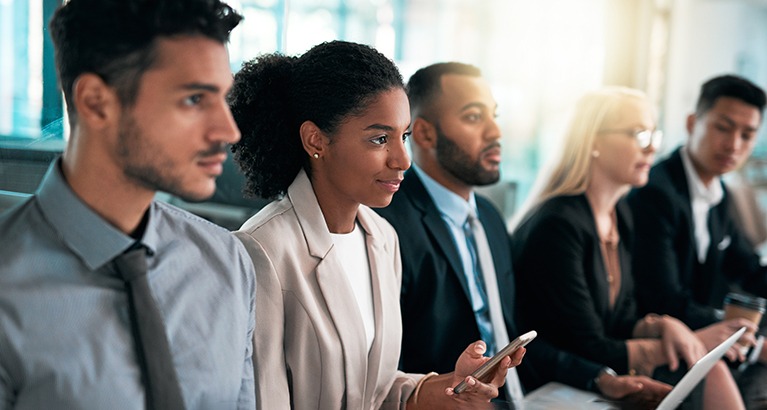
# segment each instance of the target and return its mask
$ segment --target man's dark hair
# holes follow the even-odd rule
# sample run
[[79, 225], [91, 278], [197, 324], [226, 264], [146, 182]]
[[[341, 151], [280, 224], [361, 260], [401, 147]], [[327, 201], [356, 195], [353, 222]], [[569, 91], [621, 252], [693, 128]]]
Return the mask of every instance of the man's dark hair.
[[420, 69], [413, 74], [410, 78], [407, 85], [407, 94], [410, 102], [411, 112], [428, 110], [435, 100], [441, 91], [441, 76], [450, 74], [465, 75], [479, 78], [482, 74], [480, 69], [472, 65], [456, 62], [446, 62], [431, 65]]
[[738, 99], [757, 108], [763, 114], [766, 102], [765, 93], [761, 88], [742, 77], [731, 75], [723, 75], [711, 79], [707, 81], [702, 85], [700, 95], [696, 105], [696, 115], [700, 116], [708, 112], [714, 105], [719, 97], [730, 97]]
[[59, 80], [65, 96], [71, 123], [75, 124], [76, 118], [72, 99], [73, 85], [77, 78], [84, 73], [98, 74], [106, 83], [115, 88], [122, 104], [130, 107], [135, 101], [139, 82], [144, 72], [152, 66], [156, 58], [154, 51], [157, 38], [185, 35], [200, 35], [223, 43], [227, 42], [231, 31], [243, 18], [231, 8], [219, 0], [71, 0], [58, 8], [50, 22], [49, 27], [55, 50], [55, 59]]

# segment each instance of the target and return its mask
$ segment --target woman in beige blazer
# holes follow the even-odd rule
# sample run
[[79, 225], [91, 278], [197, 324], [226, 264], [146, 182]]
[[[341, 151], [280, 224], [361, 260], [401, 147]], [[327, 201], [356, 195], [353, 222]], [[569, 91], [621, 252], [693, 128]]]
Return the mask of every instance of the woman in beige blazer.
[[[257, 277], [257, 327], [254, 338], [254, 360], [258, 409], [307, 409], [452, 408], [461, 404], [471, 409], [495, 396], [509, 367], [520, 363], [524, 350], [504, 360], [490, 380], [479, 381], [466, 376], [486, 360], [482, 341], [471, 344], [457, 362], [455, 372], [444, 375], [413, 375], [397, 371], [401, 339], [399, 300], [401, 273], [399, 243], [394, 229], [367, 206], [387, 206], [410, 163], [404, 144], [410, 122], [409, 106], [400, 75], [393, 63], [374, 49], [358, 44], [337, 41], [320, 44], [298, 58], [267, 54], [245, 64], [236, 77], [230, 100], [233, 114], [244, 136], [234, 148], [235, 158], [247, 177], [249, 192], [267, 198], [281, 198], [262, 209], [237, 232], [255, 262]], [[470, 390], [454, 395], [452, 387], [465, 378], [470, 381]]]

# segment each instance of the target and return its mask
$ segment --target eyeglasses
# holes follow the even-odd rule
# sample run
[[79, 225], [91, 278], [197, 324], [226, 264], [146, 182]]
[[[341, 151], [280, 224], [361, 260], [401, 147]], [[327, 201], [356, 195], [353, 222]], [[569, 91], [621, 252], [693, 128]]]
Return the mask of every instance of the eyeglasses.
[[640, 148], [643, 150], [647, 149], [652, 146], [655, 150], [659, 148], [662, 140], [663, 134], [661, 130], [647, 130], [625, 129], [608, 129], [606, 130], [599, 131], [599, 133], [620, 133], [631, 136], [635, 138]]

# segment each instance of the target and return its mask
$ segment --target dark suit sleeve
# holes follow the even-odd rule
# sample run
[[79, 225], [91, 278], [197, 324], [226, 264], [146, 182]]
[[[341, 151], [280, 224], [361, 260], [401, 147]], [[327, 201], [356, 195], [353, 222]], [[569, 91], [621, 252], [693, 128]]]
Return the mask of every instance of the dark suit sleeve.
[[687, 229], [681, 222], [682, 216], [679, 208], [680, 204], [675, 203], [667, 192], [656, 186], [647, 186], [632, 192], [629, 198], [635, 225], [635, 242], [633, 252], [633, 271], [640, 314], [647, 313], [667, 314], [680, 319], [694, 329], [706, 326], [716, 321], [713, 308], [695, 302], [691, 290], [683, 281], [684, 272], [680, 272], [679, 246], [690, 246], [677, 238], [680, 229]]
[[552, 342], [557, 347], [571, 351], [577, 355], [609, 366], [620, 373], [626, 373], [628, 369], [628, 355], [625, 341], [608, 337], [602, 319], [597, 312], [587, 281], [587, 275], [594, 274], [584, 270], [585, 258], [591, 258], [591, 252], [583, 247], [588, 240], [583, 232], [574, 226], [572, 219], [578, 219], [581, 215], [564, 215], [551, 212], [532, 221], [531, 225], [522, 228], [526, 234], [522, 239], [515, 236], [514, 240], [524, 240], [520, 252], [514, 252], [515, 272], [518, 278], [521, 307], [520, 315], [524, 318], [525, 325], [538, 330], [540, 335]]

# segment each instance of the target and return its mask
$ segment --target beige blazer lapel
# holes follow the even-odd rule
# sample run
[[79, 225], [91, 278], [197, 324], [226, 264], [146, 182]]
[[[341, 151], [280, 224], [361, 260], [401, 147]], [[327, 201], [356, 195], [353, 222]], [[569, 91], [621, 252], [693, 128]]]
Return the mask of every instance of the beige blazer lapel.
[[387, 271], [381, 265], [380, 256], [386, 255], [385, 244], [381, 239], [380, 231], [365, 212], [358, 212], [358, 220], [365, 234], [370, 269], [375, 323], [375, 336], [368, 356], [367, 382], [365, 389], [365, 403], [372, 403], [375, 397], [383, 392], [375, 391], [380, 375], [382, 350], [385, 333], [383, 329], [383, 322], [389, 319], [385, 314], [382, 304], [380, 274]]
[[[366, 233], [368, 254], [370, 266], [375, 318], [375, 330], [376, 334], [368, 356], [368, 385], [366, 391], [366, 400], [370, 403], [380, 403], [388, 395], [391, 385], [392, 369], [397, 369], [401, 344], [401, 321], [399, 305], [401, 273], [401, 261], [398, 256], [398, 242], [392, 229], [390, 233], [383, 232], [381, 224], [388, 224], [367, 207], [361, 205], [358, 215], [358, 220]], [[375, 391], [376, 385], [379, 390]]]
[[320, 261], [316, 269], [317, 280], [337, 332], [341, 341], [344, 354], [345, 379], [347, 387], [346, 392], [346, 408], [363, 408], [365, 383], [367, 379], [367, 346], [362, 319], [356, 304], [356, 299], [345, 275], [341, 270], [341, 266], [336, 252], [331, 248], [326, 257]]
[[346, 408], [365, 408], [365, 382], [368, 378], [366, 342], [361, 314], [356, 306], [356, 300], [350, 285], [342, 269], [340, 258], [333, 245], [332, 239], [308, 177], [302, 169], [288, 191], [308, 246], [311, 255], [319, 259], [315, 270], [316, 278], [336, 330], [341, 341], [344, 357]]

